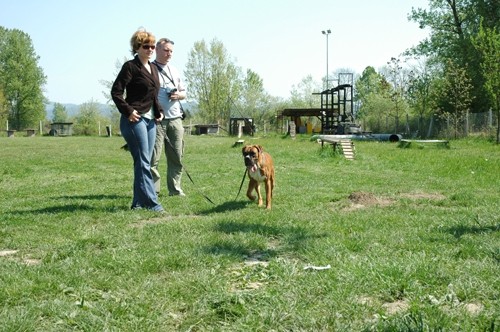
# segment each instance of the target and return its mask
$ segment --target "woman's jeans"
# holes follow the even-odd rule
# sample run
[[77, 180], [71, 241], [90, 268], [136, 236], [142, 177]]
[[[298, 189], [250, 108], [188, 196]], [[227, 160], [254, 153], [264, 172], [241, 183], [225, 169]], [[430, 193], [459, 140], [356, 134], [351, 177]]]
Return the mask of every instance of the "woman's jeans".
[[131, 209], [144, 208], [156, 211], [162, 211], [163, 209], [156, 194], [151, 172], [150, 167], [150, 163], [155, 142], [156, 130], [155, 120], [142, 117], [138, 122], [130, 122], [127, 117], [121, 115], [120, 122], [120, 127], [121, 133], [127, 143], [130, 152], [133, 158], [134, 166], [133, 199]]

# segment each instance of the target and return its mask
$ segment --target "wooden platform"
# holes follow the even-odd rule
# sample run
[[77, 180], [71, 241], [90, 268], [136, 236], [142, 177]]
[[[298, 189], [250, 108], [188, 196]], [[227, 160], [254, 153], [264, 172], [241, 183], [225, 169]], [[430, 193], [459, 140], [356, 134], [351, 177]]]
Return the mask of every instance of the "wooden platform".
[[242, 146], [243, 146], [243, 145], [245, 141], [241, 139], [236, 141], [235, 142], [233, 145], [233, 147]]
[[335, 151], [339, 148], [338, 152], [339, 151], [343, 154], [346, 159], [350, 160], [354, 160], [355, 155], [355, 151], [354, 142], [350, 139], [338, 139], [328, 138], [324, 138], [318, 140], [321, 144], [323, 148], [325, 142], [331, 145], [332, 145], [334, 151]]
[[444, 147], [449, 148], [449, 141], [447, 140], [419, 140], [402, 139], [399, 143], [399, 147], [404, 148], [408, 148], [413, 144], [417, 145], [417, 144], [422, 146], [425, 144], [431, 144], [440, 145]]

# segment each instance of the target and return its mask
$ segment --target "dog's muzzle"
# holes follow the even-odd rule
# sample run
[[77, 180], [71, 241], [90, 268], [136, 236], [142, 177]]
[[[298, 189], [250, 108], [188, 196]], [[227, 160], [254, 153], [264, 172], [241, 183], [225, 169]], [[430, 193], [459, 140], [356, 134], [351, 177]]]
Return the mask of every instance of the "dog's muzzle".
[[250, 155], [244, 155], [244, 161], [245, 165], [247, 168], [249, 172], [254, 172], [258, 169], [257, 164]]
[[249, 155], [245, 155], [244, 158], [245, 167], [246, 166], [252, 166], [254, 164], [252, 159]]

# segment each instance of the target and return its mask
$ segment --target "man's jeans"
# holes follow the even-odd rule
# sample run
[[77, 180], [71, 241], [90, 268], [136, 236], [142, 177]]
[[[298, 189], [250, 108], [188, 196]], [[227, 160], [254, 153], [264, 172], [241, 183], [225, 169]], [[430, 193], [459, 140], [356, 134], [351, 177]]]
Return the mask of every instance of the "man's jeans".
[[156, 192], [159, 193], [161, 188], [160, 180], [161, 176], [158, 170], [158, 165], [160, 160], [163, 147], [165, 144], [165, 153], [167, 161], [167, 188], [170, 195], [175, 195], [184, 194], [181, 188], [182, 170], [182, 158], [184, 151], [184, 143], [183, 139], [184, 131], [183, 124], [181, 118], [175, 119], [164, 119], [161, 124], [158, 124], [156, 135], [156, 139], [151, 164], [151, 170]]

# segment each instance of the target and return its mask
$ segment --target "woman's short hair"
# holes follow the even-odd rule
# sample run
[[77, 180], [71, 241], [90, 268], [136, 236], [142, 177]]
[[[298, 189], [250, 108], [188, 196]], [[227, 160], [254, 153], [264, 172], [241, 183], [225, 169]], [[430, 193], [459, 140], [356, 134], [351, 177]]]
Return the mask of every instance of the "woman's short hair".
[[146, 30], [142, 28], [138, 30], [132, 35], [130, 42], [132, 55], [136, 54], [138, 49], [143, 45], [147, 44], [151, 44], [154, 45], [155, 43], [155, 36], [151, 33], [146, 31]]

